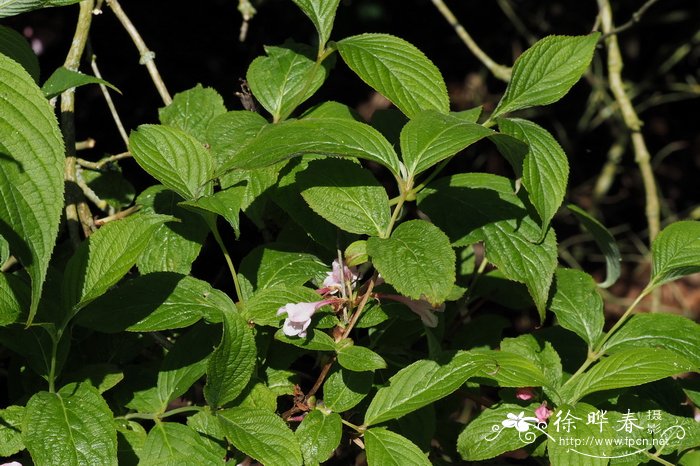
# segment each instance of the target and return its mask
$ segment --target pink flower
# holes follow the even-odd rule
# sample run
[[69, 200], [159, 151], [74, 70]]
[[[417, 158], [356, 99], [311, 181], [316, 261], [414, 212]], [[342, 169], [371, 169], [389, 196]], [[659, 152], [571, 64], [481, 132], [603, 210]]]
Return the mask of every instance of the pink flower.
[[327, 300], [316, 302], [290, 303], [283, 306], [275, 314], [279, 316], [285, 313], [287, 314], [283, 326], [283, 331], [286, 336], [296, 336], [305, 337], [307, 329], [311, 322], [311, 318], [317, 309], [333, 301]]
[[332, 271], [327, 273], [327, 276], [323, 283], [323, 287], [333, 294], [344, 287], [346, 282], [354, 283], [358, 278], [357, 271], [355, 267], [350, 268], [343, 264], [341, 269], [341, 265], [337, 259], [332, 262]]
[[518, 388], [516, 391], [516, 398], [525, 401], [529, 401], [535, 398], [535, 393], [532, 387], [524, 387], [522, 388]]
[[5, 463], [4, 463], [1, 465], [0, 466], [22, 466], [21, 463], [20, 463], [16, 461], [11, 461], [13, 462]]
[[546, 422], [553, 412], [553, 411], [547, 408], [547, 403], [543, 401], [542, 405], [535, 410], [535, 414], [537, 418], [540, 422]]
[[378, 297], [389, 299], [403, 303], [419, 316], [425, 326], [433, 328], [437, 326], [438, 320], [434, 312], [440, 312], [444, 311], [444, 304], [436, 308], [434, 307], [425, 299], [415, 300], [404, 296], [387, 294], [382, 294]]

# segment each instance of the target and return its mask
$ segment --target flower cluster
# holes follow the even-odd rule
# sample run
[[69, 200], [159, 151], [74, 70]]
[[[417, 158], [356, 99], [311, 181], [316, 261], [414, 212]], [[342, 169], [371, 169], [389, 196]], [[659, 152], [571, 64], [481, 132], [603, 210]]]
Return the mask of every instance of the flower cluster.
[[[276, 315], [280, 316], [286, 314], [286, 317], [282, 328], [285, 335], [290, 336], [294, 336], [305, 337], [313, 315], [320, 308], [335, 301], [334, 299], [327, 299], [314, 302], [289, 303], [279, 308]], [[324, 279], [322, 288], [317, 291], [322, 295], [333, 295], [337, 293], [345, 287], [347, 283], [354, 285], [358, 278], [357, 269], [348, 267], [343, 264], [341, 265], [338, 260], [334, 260], [332, 266], [332, 271], [327, 273], [327, 277]]]

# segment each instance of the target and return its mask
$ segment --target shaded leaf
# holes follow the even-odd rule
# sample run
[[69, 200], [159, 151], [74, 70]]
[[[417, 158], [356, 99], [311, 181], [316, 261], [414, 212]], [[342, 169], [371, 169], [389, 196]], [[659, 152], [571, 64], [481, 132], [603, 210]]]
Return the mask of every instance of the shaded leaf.
[[46, 81], [43, 85], [41, 89], [46, 98], [50, 99], [57, 96], [67, 90], [73, 88], [90, 84], [102, 84], [109, 87], [115, 91], [121, 94], [120, 90], [110, 83], [102, 79], [62, 67], [58, 67]]
[[214, 408], [223, 405], [237, 397], [248, 384], [255, 368], [257, 352], [253, 333], [245, 321], [238, 312], [223, 312], [223, 332], [221, 341], [210, 358], [206, 369], [207, 377], [207, 382], [204, 388], [204, 394], [208, 404]]

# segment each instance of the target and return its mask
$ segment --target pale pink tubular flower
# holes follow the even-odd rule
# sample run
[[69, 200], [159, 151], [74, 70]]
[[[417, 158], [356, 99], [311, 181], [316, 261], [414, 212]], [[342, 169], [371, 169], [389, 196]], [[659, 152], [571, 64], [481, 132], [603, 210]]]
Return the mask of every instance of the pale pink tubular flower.
[[11, 461], [13, 462], [5, 463], [1, 464], [0, 466], [22, 466], [22, 464], [16, 461]]
[[537, 418], [540, 422], [546, 422], [548, 418], [552, 415], [553, 411], [547, 408], [547, 403], [543, 401], [542, 405], [535, 410], [535, 414]]
[[385, 294], [381, 294], [380, 297], [389, 299], [403, 303], [419, 316], [424, 325], [432, 328], [436, 327], [438, 323], [438, 319], [434, 312], [440, 312], [444, 311], [444, 304], [436, 308], [431, 305], [426, 299], [415, 300], [401, 295]]
[[353, 283], [358, 279], [357, 270], [355, 267], [349, 267], [343, 264], [342, 267], [337, 259], [332, 262], [332, 271], [327, 273], [327, 277], [324, 279], [323, 286], [325, 290], [332, 294], [335, 294], [345, 286], [345, 282], [349, 282]]
[[528, 401], [534, 399], [536, 395], [532, 387], [521, 387], [523, 388], [518, 388], [516, 391], [516, 398], [524, 401]]
[[294, 336], [305, 337], [308, 328], [311, 322], [311, 318], [317, 309], [332, 302], [332, 300], [322, 300], [324, 301], [313, 302], [291, 303], [287, 304], [279, 309], [276, 314], [279, 316], [285, 313], [287, 314], [283, 326], [283, 331], [286, 336]]

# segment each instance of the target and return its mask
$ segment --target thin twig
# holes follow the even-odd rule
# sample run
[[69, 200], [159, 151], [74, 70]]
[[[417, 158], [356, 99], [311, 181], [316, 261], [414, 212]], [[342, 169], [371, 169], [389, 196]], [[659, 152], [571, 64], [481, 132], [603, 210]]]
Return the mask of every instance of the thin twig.
[[471, 52], [482, 62], [496, 78], [506, 82], [510, 80], [512, 70], [508, 67], [498, 64], [485, 53], [476, 43], [470, 35], [457, 19], [443, 0], [432, 0], [432, 2], [439, 11], [452, 27]]
[[93, 138], [89, 138], [83, 141], [77, 141], [75, 145], [76, 151], [78, 151], [95, 148], [96, 142]]
[[76, 166], [76, 181], [78, 185], [81, 189], [85, 197], [97, 207], [101, 210], [109, 215], [113, 215], [115, 212], [114, 208], [106, 201], [102, 199], [95, 193], [93, 189], [89, 187], [87, 183], [82, 176], [82, 170], [80, 166]]
[[132, 214], [137, 212], [141, 207], [140, 205], [136, 205], [116, 213], [113, 215], [99, 219], [95, 220], [95, 225], [101, 226], [112, 221], [115, 221], [126, 217]]
[[[124, 142], [126, 148], [128, 149], [128, 136], [117, 111], [108, 89], [104, 84], [100, 83], [99, 85], [104, 98], [121, 137]], [[100, 79], [102, 79], [102, 77], [96, 62], [96, 55], [93, 54], [91, 58], [91, 67], [95, 76]]]
[[112, 156], [104, 158], [96, 162], [89, 161], [79, 158], [75, 161], [82, 167], [91, 170], [100, 171], [104, 170], [106, 166], [120, 160], [133, 157], [130, 152], [124, 152], [119, 154]]
[[[623, 62], [616, 35], [609, 35], [606, 39], [606, 43], [608, 55], [608, 77], [610, 87], [618, 103], [623, 120], [631, 134], [631, 138], [636, 160], [640, 170], [646, 194], [646, 214], [649, 231], [649, 239], [651, 243], [660, 230], [660, 212], [659, 197], [651, 163], [651, 158], [641, 130], [642, 123], [637, 114], [625, 89], [621, 74]], [[611, 6], [609, 0], [598, 0], [601, 16], [601, 24], [603, 32], [607, 34], [614, 30]]]
[[609, 31], [604, 33], [600, 40], [605, 40], [608, 36], [612, 35], [616, 35], [631, 28], [639, 22], [646, 11], [653, 5], [660, 0], [647, 0], [638, 10], [633, 13], [630, 20], [623, 24]]
[[126, 14], [117, 0], [106, 0], [106, 4], [110, 7], [135, 44], [140, 54], [140, 64], [146, 65], [148, 71], [154, 84], [156, 87], [165, 105], [168, 105], [173, 101], [165, 85], [155, 64], [155, 53], [149, 50], [136, 28]]
[[[83, 234], [87, 237], [92, 231], [92, 215], [85, 215], [85, 208], [89, 212], [82, 193], [77, 185], [76, 174], [76, 144], [74, 114], [75, 100], [75, 89], [71, 88], [61, 94], [61, 127], [64, 138], [66, 150], [66, 156], [64, 170], [64, 177], [66, 184], [66, 217], [70, 239], [74, 247], [78, 246], [81, 240], [79, 227], [82, 226]], [[74, 71], [78, 69], [86, 43], [91, 23], [94, 0], [83, 0], [80, 4], [79, 16], [73, 40], [64, 64], [66, 68]]]

